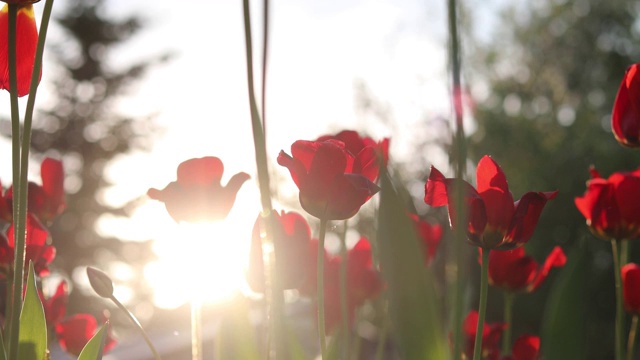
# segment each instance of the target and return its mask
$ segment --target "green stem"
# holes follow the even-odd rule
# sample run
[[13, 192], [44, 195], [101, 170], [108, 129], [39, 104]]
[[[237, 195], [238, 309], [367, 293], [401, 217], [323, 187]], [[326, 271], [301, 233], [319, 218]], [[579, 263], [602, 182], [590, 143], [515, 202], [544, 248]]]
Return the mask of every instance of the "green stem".
[[504, 316], [503, 320], [506, 325], [507, 326], [502, 335], [502, 355], [507, 356], [511, 354], [511, 345], [512, 325], [513, 303], [514, 298], [515, 294], [510, 291], [504, 291]]
[[262, 61], [261, 88], [261, 113], [263, 133], [266, 139], [266, 81], [267, 71], [268, 49], [269, 21], [269, 0], [263, 0], [263, 48], [262, 46], [263, 53]]
[[143, 337], [148, 346], [152, 352], [155, 360], [162, 360], [158, 352], [151, 341], [148, 335], [140, 323], [130, 311], [120, 302], [112, 295], [109, 299], [120, 309], [121, 309], [133, 323]]
[[[20, 185], [20, 119], [18, 101], [16, 64], [17, 66], [16, 49], [16, 29], [18, 5], [14, 4], [8, 4], [8, 58], [10, 93], [12, 137], [13, 203], [14, 247], [14, 273], [12, 293], [12, 310], [10, 316], [9, 347], [8, 351], [9, 359], [16, 359], [18, 350], [19, 316], [22, 306], [22, 291], [24, 276], [25, 242], [24, 226], [19, 226], [26, 221], [26, 212], [21, 211], [19, 198], [21, 191], [27, 190]], [[23, 212], [25, 220], [21, 220]]]
[[202, 314], [201, 301], [198, 297], [197, 299], [192, 299], [191, 306], [191, 346], [192, 360], [203, 360], [202, 333]]
[[627, 360], [632, 360], [633, 358], [634, 351], [635, 345], [635, 338], [637, 333], [638, 323], [638, 314], [634, 314], [632, 318], [632, 322], [629, 334], [627, 346]]
[[625, 239], [624, 239], [620, 241], [620, 253], [619, 257], [620, 261], [620, 267], [621, 267], [628, 263], [629, 255], [629, 244], [630, 242]]
[[615, 282], [616, 304], [616, 314], [615, 337], [615, 348], [616, 360], [621, 360], [624, 358], [623, 349], [623, 307], [623, 302], [622, 285], [620, 267], [619, 254], [618, 250], [621, 240], [616, 239], [611, 241], [612, 245], [612, 251]]
[[487, 299], [488, 287], [488, 270], [490, 249], [482, 249], [481, 281], [480, 286], [480, 296], [478, 314], [478, 325], [477, 323], [473, 360], [481, 360], [482, 356], [482, 338], [485, 320]]
[[350, 330], [349, 326], [347, 282], [348, 260], [348, 254], [346, 242], [346, 234], [348, 226], [348, 220], [344, 220], [344, 228], [340, 238], [341, 245], [340, 250], [341, 261], [340, 268], [340, 295], [341, 317], [342, 332], [344, 341], [343, 344], [343, 359], [349, 359], [350, 340]]
[[328, 221], [323, 217], [320, 221], [320, 231], [318, 244], [317, 267], [317, 305], [318, 329], [320, 341], [321, 355], [321, 359], [327, 359], [327, 348], [325, 326], [324, 291], [324, 246], [326, 233], [326, 229]]
[[461, 61], [458, 28], [457, 0], [448, 0], [449, 52], [449, 59], [451, 70], [452, 87], [455, 122], [455, 132], [453, 141], [454, 147], [454, 155], [455, 177], [461, 181], [456, 181], [454, 203], [459, 210], [458, 219], [454, 227], [454, 242], [455, 266], [453, 266], [455, 278], [452, 288], [453, 306], [453, 315], [451, 319], [451, 326], [453, 334], [453, 354], [462, 354], [462, 327], [464, 308], [464, 299], [465, 287], [467, 278], [463, 270], [466, 262], [466, 220], [466, 209], [464, 203], [464, 188], [461, 180], [465, 178], [466, 168], [466, 147], [463, 122], [463, 110], [460, 99], [461, 79]]

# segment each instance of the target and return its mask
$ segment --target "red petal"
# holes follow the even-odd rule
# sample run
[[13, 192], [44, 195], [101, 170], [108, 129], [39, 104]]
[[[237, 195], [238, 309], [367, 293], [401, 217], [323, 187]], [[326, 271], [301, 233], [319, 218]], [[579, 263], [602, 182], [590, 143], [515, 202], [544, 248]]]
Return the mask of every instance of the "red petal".
[[622, 223], [617, 226], [632, 227], [639, 229], [640, 227], [640, 201], [636, 200], [640, 198], [640, 177], [632, 175], [628, 173], [614, 173], [609, 179], [610, 183], [614, 184], [614, 194], [620, 216]]
[[520, 200], [516, 204], [516, 208], [509, 231], [505, 239], [505, 248], [513, 248], [527, 242], [530, 238], [534, 231], [542, 211], [547, 201], [554, 198], [557, 194], [557, 191], [553, 192], [531, 192], [524, 194]]
[[559, 246], [556, 246], [549, 255], [545, 261], [543, 265], [539, 271], [534, 281], [530, 286], [528, 292], [535, 291], [546, 278], [549, 272], [552, 267], [563, 267], [566, 263], [566, 256], [563, 251]]
[[[16, 51], [18, 96], [24, 96], [28, 94], [31, 80], [37, 44], [38, 36], [33, 7], [30, 5], [21, 5], [18, 9], [16, 27]], [[4, 39], [0, 48], [0, 89], [10, 89], [8, 65], [8, 8], [6, 4], [0, 11], [0, 39]]]
[[540, 338], [532, 335], [524, 334], [516, 339], [513, 345], [512, 354], [513, 360], [537, 360], [539, 352], [540, 344]]
[[489, 281], [494, 286], [501, 287], [509, 291], [516, 291], [524, 289], [534, 279], [538, 265], [533, 258], [525, 254], [524, 248], [521, 247], [510, 251], [491, 251], [489, 258]]
[[621, 272], [623, 285], [623, 292], [624, 306], [629, 313], [640, 314], [640, 266], [634, 263], [628, 263], [621, 268]]
[[623, 80], [619, 88], [614, 104], [612, 115], [612, 128], [615, 138], [623, 145], [633, 147], [640, 146], [640, 110], [637, 104], [637, 100], [640, 96], [640, 75], [638, 72], [638, 64], [634, 64], [628, 68]]
[[505, 233], [509, 227], [514, 211], [513, 197], [508, 187], [505, 174], [496, 162], [488, 156], [484, 156], [478, 164], [476, 173], [477, 179], [477, 190], [484, 202], [487, 218], [487, 225], [493, 230]]
[[449, 204], [449, 198], [447, 192], [447, 181], [450, 180], [445, 178], [445, 177], [439, 170], [432, 166], [431, 169], [430, 175], [425, 185], [425, 193], [424, 202], [429, 205], [435, 207], [445, 206]]
[[224, 170], [223, 164], [221, 160], [215, 157], [204, 157], [187, 160], [183, 162], [178, 166], [177, 175], [177, 181], [181, 186], [219, 184]]
[[88, 314], [76, 314], [58, 323], [55, 328], [57, 338], [63, 350], [76, 356], [79, 355], [85, 345], [95, 333], [97, 326], [97, 322], [95, 318]]
[[379, 173], [379, 165], [378, 154], [375, 148], [371, 147], [365, 147], [359, 152], [355, 158], [354, 166], [353, 171], [355, 173], [361, 174], [368, 178], [370, 181], [375, 182], [378, 177]]

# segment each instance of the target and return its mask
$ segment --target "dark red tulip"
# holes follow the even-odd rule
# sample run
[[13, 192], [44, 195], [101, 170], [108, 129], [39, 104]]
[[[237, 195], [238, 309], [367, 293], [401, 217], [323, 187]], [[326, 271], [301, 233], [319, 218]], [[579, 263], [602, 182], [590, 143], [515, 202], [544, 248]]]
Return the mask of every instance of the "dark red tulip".
[[508, 251], [492, 251], [489, 255], [489, 266], [488, 270], [489, 278], [489, 284], [512, 292], [521, 291], [531, 292], [537, 289], [547, 276], [551, 268], [564, 266], [566, 262], [566, 257], [563, 251], [560, 247], [556, 246], [549, 255], [541, 267], [531, 256], [527, 256], [523, 247]]
[[640, 265], [633, 263], [628, 263], [621, 268], [622, 281], [623, 287], [623, 297], [625, 309], [630, 313], [636, 314], [640, 314]]
[[[379, 142], [374, 141], [371, 137], [362, 137], [358, 132], [351, 130], [345, 130], [333, 135], [324, 135], [318, 138], [316, 141], [338, 140], [344, 143], [346, 150], [352, 154], [356, 159], [354, 166], [357, 169], [371, 180], [375, 182], [379, 173], [380, 160], [382, 161], [382, 165], [386, 166], [388, 162], [388, 155], [389, 139], [386, 138]], [[367, 154], [373, 148], [378, 156], [379, 161], [374, 161], [368, 155], [362, 156], [358, 155], [363, 151]], [[368, 163], [358, 163], [358, 159], [367, 159]]]
[[[19, 97], [26, 96], [29, 92], [35, 57], [38, 38], [38, 34], [33, 7], [31, 3], [36, 2], [29, 0], [1, 0], [7, 3], [14, 4], [19, 4], [16, 22], [16, 56], [17, 92]], [[0, 89], [10, 90], [8, 54], [8, 5], [4, 5], [0, 12], [0, 45], [0, 77]]]
[[344, 143], [336, 140], [318, 141], [300, 141], [295, 142], [291, 147], [292, 157], [281, 150], [277, 163], [288, 168], [294, 181], [300, 190], [299, 198], [301, 205], [305, 211], [318, 218], [328, 220], [342, 220], [347, 219], [355, 215], [363, 204], [380, 190], [373, 182], [377, 175], [366, 165], [376, 163], [376, 154], [374, 148], [366, 148], [356, 157], [346, 150]]
[[227, 186], [222, 187], [221, 180], [224, 168], [221, 160], [215, 157], [202, 157], [204, 158], [191, 159], [179, 164], [177, 172], [177, 181], [171, 183], [162, 190], [151, 188], [147, 193], [150, 198], [164, 202], [167, 210], [171, 217], [177, 222], [183, 221], [192, 223], [222, 220], [228, 215], [235, 201], [238, 190], [250, 177], [244, 172], [238, 173], [231, 177]]
[[[49, 234], [47, 230], [33, 214], [28, 212], [26, 222], [26, 240], [25, 263], [25, 277], [28, 272], [28, 266], [29, 262], [33, 263], [36, 275], [41, 276], [45, 276], [49, 275], [49, 265], [55, 257], [56, 251], [55, 247], [48, 244]], [[5, 276], [8, 268], [12, 266], [14, 259], [14, 227], [12, 223], [7, 232], [7, 238], [0, 238], [0, 263], [5, 270]]]
[[515, 340], [512, 348], [512, 352], [511, 356], [506, 356], [501, 359], [504, 360], [535, 360], [539, 359], [540, 342], [540, 338], [537, 336], [526, 334], [522, 335]]
[[[56, 324], [55, 329], [56, 336], [62, 349], [68, 353], [78, 356], [84, 347], [97, 331], [98, 325], [96, 319], [92, 315], [86, 314], [76, 314], [65, 319]], [[105, 353], [115, 346], [115, 341], [108, 332], [106, 341], [104, 346], [103, 353]]]
[[583, 214], [590, 229], [598, 236], [606, 240], [619, 239], [631, 239], [640, 236], [640, 202], [636, 200], [640, 198], [640, 169], [630, 172], [615, 172], [607, 179], [603, 179], [593, 167], [590, 172], [592, 177], [587, 183], [587, 189], [583, 197], [575, 197], [575, 203], [579, 211]]
[[[483, 324], [482, 343], [482, 359], [491, 360], [498, 360], [500, 357], [500, 338], [507, 325], [504, 323], [496, 323]], [[478, 323], [478, 312], [473, 310], [469, 312], [463, 323], [464, 343], [464, 353], [467, 359], [473, 358], [476, 334]]]
[[[274, 244], [276, 265], [278, 269], [277, 273], [279, 277], [280, 285], [283, 289], [290, 289], [299, 288], [308, 276], [307, 271], [311, 231], [307, 222], [301, 215], [295, 212], [284, 212], [278, 213], [274, 210], [272, 214], [274, 220], [273, 239]], [[252, 290], [256, 292], [264, 292], [264, 269], [261, 233], [266, 225], [266, 219], [259, 215], [254, 226], [250, 255], [250, 262], [247, 277], [248, 282]]]
[[[476, 170], [477, 182], [477, 190], [468, 183], [463, 181], [464, 191], [464, 197], [468, 221], [467, 228], [468, 240], [474, 245], [488, 249], [507, 250], [516, 248], [527, 242], [532, 235], [541, 213], [547, 201], [556, 197], [558, 191], [550, 192], [526, 192], [519, 201], [514, 202], [513, 197], [508, 187], [505, 174], [495, 161], [488, 156], [484, 156], [480, 161]], [[450, 221], [454, 225], [457, 220], [457, 213], [455, 207], [455, 196], [454, 192], [456, 179], [445, 178], [443, 174], [432, 166], [430, 176], [425, 185], [425, 203], [435, 207], [448, 205]]]
[[430, 264], [436, 254], [438, 246], [441, 240], [443, 232], [442, 228], [440, 224], [432, 224], [424, 220], [422, 220], [415, 214], [409, 213], [409, 215], [415, 225], [421, 245], [423, 246], [425, 263]]
[[633, 64], [627, 69], [618, 91], [614, 104], [612, 115], [612, 130], [617, 141], [621, 144], [628, 147], [640, 147], [640, 77], [639, 68], [640, 64]]

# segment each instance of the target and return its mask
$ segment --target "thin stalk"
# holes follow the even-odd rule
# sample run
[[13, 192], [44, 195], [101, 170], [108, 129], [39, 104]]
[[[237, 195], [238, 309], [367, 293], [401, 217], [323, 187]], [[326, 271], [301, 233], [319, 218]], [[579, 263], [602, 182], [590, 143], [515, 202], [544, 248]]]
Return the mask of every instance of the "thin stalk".
[[202, 321], [202, 301], [198, 298], [196, 298], [191, 300], [191, 346], [192, 360], [203, 360]]
[[618, 250], [620, 241], [616, 239], [611, 241], [612, 245], [612, 251], [614, 270], [616, 302], [616, 314], [615, 337], [615, 348], [616, 360], [622, 360], [624, 357], [623, 338], [623, 320], [624, 322], [623, 313], [623, 300], [621, 275], [620, 268], [619, 254]]
[[504, 291], [504, 315], [503, 320], [506, 325], [506, 329], [504, 331], [502, 335], [502, 355], [507, 356], [511, 354], [511, 345], [512, 325], [513, 303], [514, 298], [515, 294], [510, 291]]
[[348, 274], [347, 275], [348, 267], [348, 254], [346, 242], [346, 236], [348, 225], [348, 220], [345, 220], [343, 232], [341, 233], [340, 240], [341, 247], [340, 248], [340, 254], [341, 258], [339, 283], [340, 289], [341, 322], [343, 338], [343, 359], [349, 359], [350, 341], [350, 330], [349, 326], [347, 282]]
[[635, 346], [635, 340], [637, 332], [638, 326], [638, 314], [634, 314], [632, 318], [632, 322], [628, 338], [627, 349], [627, 360], [632, 360], [633, 358]]
[[620, 243], [620, 253], [619, 257], [620, 261], [620, 265], [621, 267], [628, 263], [629, 261], [629, 248], [630, 242], [623, 239]]
[[382, 360], [384, 355], [385, 350], [385, 346], [389, 330], [390, 322], [387, 310], [388, 310], [388, 303], [385, 297], [384, 316], [382, 322], [375, 355], [375, 360]]
[[9, 340], [8, 353], [10, 359], [16, 359], [18, 350], [19, 318], [22, 306], [22, 292], [24, 276], [25, 242], [24, 225], [20, 226], [26, 222], [26, 212], [21, 211], [19, 199], [20, 193], [27, 190], [21, 186], [20, 177], [20, 120], [17, 87], [17, 77], [16, 68], [17, 64], [16, 51], [16, 31], [18, 4], [8, 4], [8, 57], [12, 134], [12, 160], [13, 182], [13, 219], [15, 231], [14, 247], [14, 275], [11, 301], [12, 309], [10, 316]]
[[478, 325], [477, 323], [473, 360], [482, 360], [482, 340], [486, 311], [488, 287], [488, 270], [490, 249], [482, 249], [481, 281], [480, 286], [480, 297], [478, 313]]
[[155, 360], [162, 360], [158, 352], [151, 341], [148, 335], [140, 323], [134, 315], [119, 301], [112, 295], [109, 299], [120, 309], [121, 309], [133, 323], [143, 337], [148, 346], [152, 352]]
[[327, 345], [325, 327], [324, 291], [324, 245], [328, 220], [322, 218], [320, 221], [320, 231], [318, 244], [317, 267], [317, 305], [318, 329], [320, 341], [321, 355], [321, 359], [327, 359]]
[[451, 83], [453, 99], [452, 100], [455, 119], [454, 146], [454, 155], [455, 177], [460, 180], [455, 185], [455, 198], [454, 203], [459, 210], [458, 219], [454, 226], [454, 240], [455, 267], [454, 265], [455, 279], [452, 287], [453, 307], [453, 315], [451, 319], [451, 325], [453, 336], [453, 355], [458, 356], [462, 351], [462, 327], [464, 307], [464, 294], [466, 279], [464, 272], [464, 265], [466, 261], [466, 249], [465, 245], [466, 235], [466, 220], [466, 209], [464, 205], [464, 188], [461, 180], [465, 178], [466, 168], [466, 147], [463, 122], [463, 109], [461, 99], [461, 61], [458, 28], [457, 0], [448, 0], [449, 51], [449, 58], [451, 70]]
[[262, 59], [261, 90], [261, 116], [262, 120], [263, 132], [266, 139], [266, 81], [267, 71], [268, 49], [269, 21], [269, 0], [264, 0], [263, 3], [263, 55]]

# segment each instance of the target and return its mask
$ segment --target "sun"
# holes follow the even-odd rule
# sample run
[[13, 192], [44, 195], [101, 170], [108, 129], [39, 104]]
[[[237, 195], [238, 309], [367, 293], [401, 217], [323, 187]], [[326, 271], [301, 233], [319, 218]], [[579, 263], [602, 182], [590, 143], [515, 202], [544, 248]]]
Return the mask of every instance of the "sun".
[[[176, 223], [167, 216], [165, 224], [171, 224], [166, 226], [162, 235], [156, 237], [153, 250], [158, 259], [147, 264], [144, 273], [147, 282], [154, 292], [154, 304], [161, 308], [175, 308], [194, 301], [211, 302], [220, 302], [230, 298], [239, 292], [246, 292], [248, 288], [245, 278], [245, 270], [247, 266], [253, 225], [259, 211], [250, 193], [243, 195], [239, 193], [233, 208], [227, 219], [216, 223], [198, 224]], [[158, 224], [157, 217], [154, 222]]]

